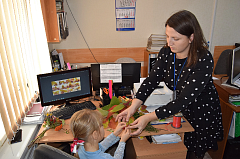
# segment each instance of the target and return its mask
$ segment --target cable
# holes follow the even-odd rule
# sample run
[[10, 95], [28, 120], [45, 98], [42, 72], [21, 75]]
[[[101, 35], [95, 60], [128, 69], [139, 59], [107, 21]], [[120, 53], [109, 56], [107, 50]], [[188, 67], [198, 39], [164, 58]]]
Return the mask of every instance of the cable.
[[99, 63], [96, 59], [89, 46], [80, 28], [72, 12], [70, 8], [67, 0], [66, 1], [67, 5], [74, 20], [83, 38], [88, 48], [96, 62], [99, 64]]
[[222, 85], [222, 78], [227, 77], [229, 76], [222, 76], [220, 79]]

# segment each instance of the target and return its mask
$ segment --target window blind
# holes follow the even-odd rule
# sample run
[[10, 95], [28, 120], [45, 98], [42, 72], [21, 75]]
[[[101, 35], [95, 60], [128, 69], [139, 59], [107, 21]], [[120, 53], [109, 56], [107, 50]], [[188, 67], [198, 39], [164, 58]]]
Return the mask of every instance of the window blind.
[[40, 0], [0, 0], [0, 108], [1, 118], [5, 131], [0, 131], [5, 134], [1, 136], [6, 136], [10, 142], [19, 128], [20, 129], [22, 121], [24, 120], [25, 114], [31, 107], [38, 95], [37, 74], [47, 73], [52, 71], [51, 64], [45, 30], [43, 21]]

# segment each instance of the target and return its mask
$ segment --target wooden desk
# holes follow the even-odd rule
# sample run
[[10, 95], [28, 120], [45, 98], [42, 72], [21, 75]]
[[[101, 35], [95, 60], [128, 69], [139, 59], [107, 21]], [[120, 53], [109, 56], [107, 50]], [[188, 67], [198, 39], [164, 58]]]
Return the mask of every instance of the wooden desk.
[[[155, 143], [150, 144], [145, 137], [141, 141], [137, 136], [128, 140], [126, 147], [125, 158], [129, 159], [133, 159], [135, 158], [142, 159], [140, 158], [148, 159], [146, 158], [152, 159], [161, 157], [163, 159], [176, 158], [181, 159], [185, 159], [187, 151], [187, 149], [184, 144], [183, 142], [176, 143], [170, 144], [153, 144]], [[47, 144], [61, 142], [72, 142], [73, 140], [73, 136], [71, 131], [70, 130], [69, 124], [70, 120], [68, 119], [64, 121], [66, 122], [66, 123], [61, 131], [56, 131], [53, 129], [48, 130], [45, 134], [43, 138], [38, 142]], [[155, 125], [156, 128], [159, 129], [159, 132], [153, 132], [149, 133], [149, 132], [144, 131], [138, 136], [146, 136], [164, 134], [169, 134], [176, 133], [180, 134], [182, 141], [184, 141], [184, 133], [194, 131], [194, 130], [190, 124], [184, 119], [186, 122], [182, 122], [182, 126], [179, 130], [174, 128], [169, 124]], [[105, 130], [105, 137], [112, 133], [106, 130]], [[96, 106], [100, 103], [97, 101], [93, 101], [93, 102]], [[69, 134], [66, 134], [64, 130], [63, 129], [69, 130]], [[40, 134], [44, 129], [42, 126], [39, 132]]]
[[[60, 131], [56, 131], [53, 129], [49, 129], [38, 143], [43, 143], [48, 144], [46, 143], [62, 142], [73, 142], [73, 136], [71, 131], [70, 130], [70, 119], [66, 119], [68, 120], [65, 120], [65, 124], [61, 130]], [[92, 103], [96, 105], [98, 108], [99, 104], [99, 101], [92, 101]], [[39, 135], [44, 129], [44, 127], [42, 126], [39, 131], [38, 134]], [[68, 135], [65, 130], [69, 130], [69, 131]]]
[[134, 137], [128, 140], [126, 145], [125, 158], [128, 159], [160, 159], [158, 158], [165, 159], [172, 159], [170, 158], [185, 159], [186, 157], [187, 149], [183, 143], [184, 139], [184, 133], [194, 131], [193, 127], [184, 119], [187, 122], [180, 123], [182, 124], [182, 128], [178, 129], [173, 128], [170, 124], [168, 125], [166, 124], [153, 126], [160, 130], [159, 132], [155, 133], [149, 133], [145, 131], [140, 134], [139, 136], [146, 136], [152, 135], [169, 134], [176, 133], [180, 135], [182, 140], [182, 142], [169, 144], [159, 144], [149, 143], [149, 141], [144, 137], [142, 141], [138, 138], [134, 138]]
[[227, 78], [223, 79], [222, 80], [222, 81], [218, 80], [214, 80], [214, 84], [216, 88], [219, 95], [221, 108], [222, 113], [222, 117], [224, 132], [224, 138], [222, 141], [218, 142], [218, 150], [216, 151], [208, 151], [208, 152], [213, 159], [222, 159], [224, 154], [226, 144], [228, 137], [230, 127], [232, 118], [233, 112], [240, 112], [240, 107], [237, 107], [233, 105], [228, 102], [229, 98], [229, 95], [238, 95], [240, 94], [240, 90], [222, 85], [221, 84], [223, 80], [224, 82], [226, 79]]

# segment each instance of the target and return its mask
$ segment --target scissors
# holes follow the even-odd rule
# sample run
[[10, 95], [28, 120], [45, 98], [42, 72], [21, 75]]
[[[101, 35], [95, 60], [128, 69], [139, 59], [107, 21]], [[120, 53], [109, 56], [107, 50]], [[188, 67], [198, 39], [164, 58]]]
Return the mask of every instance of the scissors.
[[109, 90], [107, 88], [103, 88], [103, 90], [105, 94], [109, 94]]

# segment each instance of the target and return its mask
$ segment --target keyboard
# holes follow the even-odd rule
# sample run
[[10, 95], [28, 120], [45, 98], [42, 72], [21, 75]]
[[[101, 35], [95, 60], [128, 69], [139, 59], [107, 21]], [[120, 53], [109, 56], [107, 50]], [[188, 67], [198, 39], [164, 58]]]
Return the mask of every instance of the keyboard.
[[81, 103], [76, 103], [72, 104], [69, 106], [57, 109], [57, 110], [52, 111], [52, 114], [57, 117], [59, 117], [59, 119], [67, 119], [71, 118], [72, 115], [77, 111], [84, 109], [88, 109], [95, 110], [96, 108], [96, 106], [90, 101], [86, 101]]

